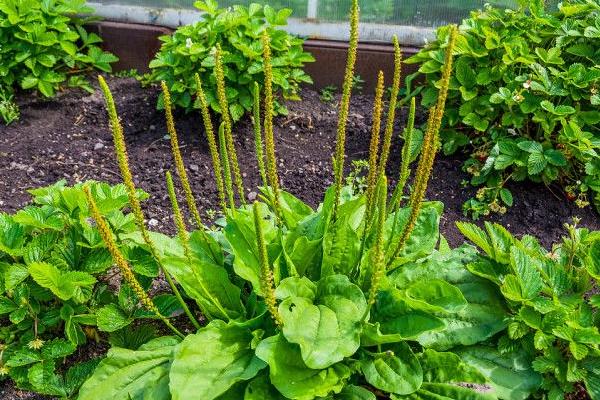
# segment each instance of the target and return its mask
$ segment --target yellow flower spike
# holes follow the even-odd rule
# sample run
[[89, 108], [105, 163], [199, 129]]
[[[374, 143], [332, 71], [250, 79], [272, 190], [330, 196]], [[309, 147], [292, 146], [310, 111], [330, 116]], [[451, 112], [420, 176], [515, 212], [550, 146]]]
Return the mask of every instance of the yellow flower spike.
[[255, 150], [259, 171], [261, 178], [263, 186], [268, 186], [268, 182], [264, 160], [263, 146], [262, 139], [262, 133], [260, 115], [260, 87], [257, 81], [256, 83], [255, 81], [253, 94], [254, 98], [253, 109], [253, 123], [255, 139]]
[[262, 221], [262, 216], [260, 215], [259, 204], [258, 202], [254, 202], [253, 207], [253, 211], [259, 256], [261, 275], [260, 279], [261, 287], [268, 310], [276, 324], [280, 327], [283, 325], [283, 322], [277, 308], [274, 285], [274, 280], [273, 273], [270, 267], [266, 245], [263, 234]]
[[265, 30], [262, 35], [263, 53], [265, 81], [265, 109], [264, 122], [267, 176], [273, 195], [273, 206], [275, 214], [277, 218], [278, 224], [282, 224], [282, 213], [279, 200], [279, 194], [280, 188], [277, 170], [277, 163], [275, 149], [273, 126], [273, 109], [272, 72], [271, 57], [270, 38]]
[[386, 209], [387, 193], [387, 180], [384, 174], [380, 177], [378, 185], [377, 208], [377, 229], [375, 245], [371, 263], [374, 269], [371, 278], [371, 283], [368, 296], [368, 301], [369, 307], [375, 303], [376, 295], [386, 270], [384, 243], [384, 232], [387, 213]]
[[425, 195], [430, 176], [432, 171], [436, 153], [439, 146], [439, 131], [444, 113], [446, 100], [451, 77], [454, 49], [458, 33], [457, 27], [454, 24], [451, 28], [442, 75], [440, 89], [436, 105], [431, 109], [426, 132], [424, 139], [423, 148], [416, 174], [414, 191], [411, 195], [410, 200], [411, 213], [389, 262], [393, 262], [407, 242], [415, 226]]
[[394, 49], [394, 73], [388, 112], [387, 117], [386, 125], [380, 158], [378, 176], [384, 175], [389, 155], [391, 145], [391, 141], [394, 128], [395, 119], [397, 104], [397, 100], [400, 88], [402, 57], [401, 50], [396, 35], [393, 39]]
[[186, 307], [185, 303], [182, 299], [181, 295], [171, 276], [166, 270], [159, 256], [155, 245], [151, 239], [145, 224], [145, 220], [130, 169], [123, 129], [119, 119], [112, 94], [107, 84], [102, 76], [98, 76], [99, 84], [104, 96], [108, 115], [112, 132], [114, 147], [120, 171], [127, 191], [129, 203], [137, 226], [141, 234], [144, 241], [148, 247], [152, 256], [163, 273], [171, 289], [181, 304], [182, 308]]
[[456, 25], [450, 25], [450, 32], [445, 57], [445, 62], [442, 71], [441, 83], [436, 105], [436, 112], [434, 120], [434, 130], [437, 134], [441, 126], [443, 116], [445, 112], [445, 107], [453, 65], [453, 54], [459, 32]]
[[406, 184], [410, 175], [410, 161], [414, 135], [414, 128], [416, 109], [416, 98], [412, 97], [411, 99], [408, 120], [404, 135], [404, 141], [402, 149], [402, 157], [398, 182], [393, 193], [390, 205], [390, 211], [394, 212], [399, 209]]
[[337, 133], [336, 136], [336, 146], [334, 162], [334, 181], [335, 189], [332, 219], [336, 220], [343, 183], [344, 159], [345, 152], [346, 130], [350, 103], [351, 93], [358, 46], [358, 39], [359, 9], [358, 0], [353, 0], [350, 19], [350, 36], [347, 63], [345, 71], [342, 95], [339, 108]]
[[225, 80], [222, 59], [222, 51], [220, 45], [217, 43], [215, 54], [215, 65], [214, 70], [217, 83], [217, 95], [224, 125], [225, 137], [227, 141], [227, 146], [228, 156], [230, 160], [230, 165], [233, 172], [233, 177], [238, 193], [241, 204], [246, 204], [246, 200], [243, 186], [243, 182], [232, 133], [232, 122], [229, 110], [226, 93]]
[[[435, 137], [433, 130], [433, 120], [435, 113], [435, 107], [430, 110], [428, 126], [424, 136], [422, 149], [415, 177], [414, 187], [410, 197], [409, 205], [410, 209], [410, 213], [407, 222], [402, 231], [396, 245], [393, 249], [392, 256], [389, 262], [391, 262], [397, 257], [409, 238], [416, 225], [417, 221], [425, 195], [429, 178], [435, 157], [436, 147], [434, 143]], [[392, 232], [392, 237], [395, 237], [395, 226], [397, 222], [396, 218]]]
[[113, 234], [108, 224], [102, 216], [92, 196], [89, 186], [84, 186], [84, 192], [86, 196], [88, 205], [92, 216], [96, 222], [100, 234], [115, 263], [119, 269], [123, 278], [133, 290], [144, 308], [154, 314], [179, 337], [184, 338], [183, 334], [173, 326], [167, 318], [162, 315], [151, 299], [142, 287], [132, 271], [129, 265], [118, 248], [114, 239]]
[[[193, 260], [189, 242], [189, 237], [185, 223], [181, 211], [177, 197], [171, 173], [167, 170], [166, 175], [166, 180], [168, 193], [170, 200], [173, 213], [173, 217], [181, 244], [183, 248], [184, 255], [190, 265], [192, 264]], [[221, 305], [219, 301], [210, 293], [200, 277], [197, 278], [200, 288], [204, 293], [207, 299], [222, 313], [225, 318], [229, 319], [228, 314]], [[206, 309], [202, 309], [203, 314], [210, 320], [212, 318], [210, 314]], [[200, 329], [199, 325], [195, 328]]]
[[235, 204], [234, 193], [228, 154], [227, 149], [227, 145], [225, 137], [224, 129], [224, 122], [219, 127], [219, 143], [220, 155], [224, 173], [225, 187], [229, 201], [231, 213], [235, 213]]
[[379, 143], [381, 127], [381, 120], [383, 99], [384, 87], [384, 75], [382, 71], [379, 71], [377, 84], [375, 94], [372, 122], [371, 137], [369, 151], [369, 166], [367, 178], [367, 187], [365, 195], [366, 200], [365, 223], [365, 235], [370, 221], [373, 207], [372, 203], [377, 184], [378, 174], [378, 169], [377, 164], [379, 148]]
[[212, 122], [208, 105], [205, 94], [202, 88], [202, 84], [199, 76], [196, 72], [194, 76], [197, 90], [197, 97], [199, 101], [208, 143], [213, 165], [213, 170], [219, 198], [219, 205], [225, 214], [226, 211], [226, 205], [224, 184], [222, 167]]
[[171, 97], [170, 93], [165, 81], [161, 81], [161, 86], [163, 94], [163, 98], [166, 120], [167, 131], [170, 137], [172, 153], [175, 163], [176, 169], [182, 185], [190, 212], [195, 222], [197, 228], [202, 229], [203, 225], [194, 197], [179, 147], [179, 143], [172, 112]]

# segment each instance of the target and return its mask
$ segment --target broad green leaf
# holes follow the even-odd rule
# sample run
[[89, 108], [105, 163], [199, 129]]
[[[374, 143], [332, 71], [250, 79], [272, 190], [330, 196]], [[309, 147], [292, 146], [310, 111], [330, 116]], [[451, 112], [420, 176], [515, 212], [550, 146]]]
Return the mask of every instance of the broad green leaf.
[[142, 346], [136, 351], [119, 348], [111, 348], [104, 360], [100, 362], [94, 373], [82, 386], [79, 393], [78, 400], [113, 400], [117, 399], [140, 400], [171, 400], [171, 395], [169, 389], [169, 373], [173, 356], [173, 351], [179, 340], [172, 337], [163, 337], [154, 340]]
[[347, 385], [340, 393], [334, 396], [333, 400], [376, 400], [375, 394], [372, 392], [360, 386], [351, 385]]
[[[410, 396], [403, 397], [403, 399], [414, 400], [494, 400], [498, 398], [490, 393], [481, 392], [470, 388], [440, 383], [424, 383], [418, 391]], [[401, 399], [397, 396], [393, 396], [392, 400]]]
[[284, 397], [295, 400], [311, 400], [317, 397], [324, 397], [332, 393], [339, 393], [345, 385], [345, 381], [351, 376], [352, 370], [343, 363], [334, 364], [328, 368], [320, 370], [310, 369], [303, 363], [299, 346], [287, 342], [281, 334], [262, 340], [256, 350], [256, 355], [268, 364], [271, 382]]
[[317, 285], [309, 279], [305, 277], [290, 277], [281, 281], [274, 292], [277, 299], [283, 300], [290, 297], [302, 297], [307, 299], [314, 300], [317, 292]]
[[208, 400], [214, 399], [225, 392], [238, 382], [248, 380], [257, 375], [259, 371], [265, 367], [265, 363], [255, 356], [251, 344], [254, 338], [252, 333], [249, 329], [233, 324], [228, 324], [219, 320], [214, 320], [207, 327], [203, 328], [195, 334], [189, 335], [176, 347], [170, 374], [170, 388], [174, 400], [183, 400], [193, 398], [200, 398]]
[[406, 289], [406, 293], [410, 302], [413, 307], [415, 302], [419, 304], [436, 311], [458, 312], [467, 306], [467, 302], [460, 290], [456, 287], [442, 280], [435, 279], [427, 281], [423, 280], [414, 283]]
[[414, 339], [425, 332], [434, 331], [439, 331], [445, 328], [445, 324], [442, 320], [431, 313], [412, 309], [405, 299], [399, 289], [391, 288], [379, 292], [374, 306], [371, 312], [371, 317], [370, 321], [376, 325], [367, 327], [363, 341], [367, 345], [398, 342], [402, 339]]
[[464, 362], [458, 355], [448, 352], [439, 352], [429, 349], [427, 349], [418, 356], [423, 372], [423, 378], [424, 382], [433, 383], [475, 383], [482, 384], [486, 383], [486, 378], [474, 367]]
[[[243, 306], [240, 299], [241, 289], [232, 283], [230, 279], [227, 271], [224, 267], [212, 263], [208, 261], [192, 258], [191, 263], [184, 257], [171, 257], [162, 259], [165, 268], [177, 281], [184, 289], [188, 296], [192, 297], [200, 306], [203, 310], [207, 310], [212, 316], [218, 316], [221, 318], [236, 318], [243, 314]], [[213, 302], [218, 301], [219, 307]], [[228, 314], [224, 315], [222, 310]]]
[[[397, 257], [391, 264], [390, 269], [396, 268], [407, 262], [413, 261], [426, 256], [432, 252], [436, 247], [439, 241], [439, 225], [444, 205], [440, 202], [424, 202], [414, 229], [411, 234], [406, 244]], [[394, 223], [394, 218], [398, 218], [394, 235], [396, 239], [404, 227], [410, 213], [410, 208], [402, 208], [395, 214], [389, 216], [385, 226], [385, 235], [386, 243], [389, 243], [392, 236], [392, 230]], [[389, 250], [387, 256], [391, 256], [390, 252], [395, 249], [395, 244], [388, 246]]]
[[[245, 210], [237, 210], [235, 215], [228, 218], [224, 233], [232, 252], [234, 256], [233, 266], [237, 275], [250, 282], [257, 293], [262, 294], [260, 279], [260, 266], [253, 216], [251, 211]], [[276, 232], [275, 226], [271, 223], [267, 223], [263, 221], [263, 235], [267, 244], [271, 243], [275, 240]], [[267, 215], [266, 205], [261, 211], [261, 215]]]
[[494, 348], [483, 346], [471, 346], [455, 351], [462, 359], [466, 363], [476, 368], [489, 379], [496, 395], [503, 400], [524, 400], [537, 391], [542, 383], [542, 376], [531, 369], [531, 361], [524, 352], [506, 354], [502, 355]]
[[418, 390], [423, 381], [423, 372], [420, 363], [408, 345], [404, 341], [396, 344], [388, 351], [374, 355], [372, 359], [368, 359], [362, 362], [361, 368], [366, 380], [373, 386], [386, 392], [402, 395], [408, 395]]
[[433, 313], [433, 315], [443, 322], [446, 326], [445, 330], [425, 332], [417, 338], [422, 345], [438, 350], [445, 350], [460, 344], [465, 345], [471, 345], [485, 340], [505, 328], [507, 315], [504, 303], [495, 285], [470, 273], [464, 266], [474, 258], [475, 252], [472, 247], [464, 246], [449, 253], [435, 252], [428, 258], [416, 263], [408, 264], [391, 274], [390, 279], [399, 287], [405, 287], [416, 281], [438, 279], [443, 280], [457, 287], [462, 293], [467, 302], [467, 306], [459, 312], [451, 313]]
[[348, 274], [352, 271], [358, 268], [360, 257], [360, 240], [356, 231], [345, 219], [338, 219], [334, 226], [328, 231], [323, 239], [323, 257], [321, 269], [321, 276], [325, 276], [335, 274]]
[[300, 346], [303, 361], [309, 368], [318, 369], [324, 369], [353, 355], [360, 346], [361, 323], [367, 308], [366, 300], [359, 287], [351, 283], [345, 275], [333, 275], [324, 278], [318, 283], [317, 294], [314, 303], [310, 298], [292, 297], [285, 300], [279, 305], [279, 312], [283, 321], [283, 334], [287, 340]]
[[[268, 374], [261, 374], [250, 381], [245, 389], [243, 400], [285, 400], [285, 399], [270, 382]], [[234, 400], [239, 400], [237, 399], [231, 399]]]

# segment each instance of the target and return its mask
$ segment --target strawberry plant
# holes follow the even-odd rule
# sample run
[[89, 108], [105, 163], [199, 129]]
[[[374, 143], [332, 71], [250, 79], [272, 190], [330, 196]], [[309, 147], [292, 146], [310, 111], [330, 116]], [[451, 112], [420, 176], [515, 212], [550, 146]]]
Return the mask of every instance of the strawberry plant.
[[[502, 354], [518, 353], [530, 364], [529, 377], [532, 384], [537, 380], [545, 397], [551, 400], [564, 399], [566, 394], [575, 392], [577, 383], [584, 384], [592, 400], [600, 398], [599, 384], [600, 380], [600, 333], [598, 329], [598, 294], [588, 295], [595, 282], [600, 276], [600, 233], [578, 228], [574, 225], [567, 225], [568, 235], [548, 252], [534, 238], [526, 235], [519, 241], [500, 225], [487, 223], [484, 230], [472, 224], [458, 223], [459, 230], [484, 252], [467, 266], [470, 271], [498, 286], [510, 313], [507, 330], [493, 341], [495, 348], [485, 347], [465, 349], [462, 355], [475, 365], [484, 365], [484, 359], [502, 358]], [[498, 381], [491, 375], [492, 382], [505, 390], [511, 387], [507, 383]]]
[[[174, 34], [160, 37], [163, 45], [149, 66], [153, 71], [146, 76], [146, 82], [166, 82], [173, 98], [173, 104], [189, 111], [195, 107], [194, 99], [197, 89], [193, 74], [198, 73], [204, 88], [207, 102], [214, 112], [221, 113], [222, 109], [218, 102], [216, 78], [213, 74], [215, 63], [215, 47], [219, 44], [223, 53], [223, 73], [225, 77], [226, 92], [231, 118], [236, 121], [252, 108], [254, 82], [264, 83], [264, 65], [260, 37], [265, 30], [272, 38], [273, 62], [273, 86], [287, 99], [298, 99], [299, 84], [313, 82], [303, 70], [304, 63], [315, 61], [310, 54], [303, 51], [303, 40], [295, 37], [278, 28], [287, 24], [287, 19], [291, 13], [290, 9], [276, 10], [268, 5], [251, 4], [247, 7], [238, 5], [225, 9], [219, 8], [216, 0], [196, 1], [195, 6], [204, 12], [202, 21], [178, 28]], [[285, 106], [276, 102], [276, 112], [285, 113]], [[158, 109], [163, 108], [162, 95], [158, 99]]]
[[[563, 1], [556, 13], [545, 10], [543, 1], [523, 2], [518, 10], [502, 10], [488, 6], [482, 11], [476, 11], [462, 23], [456, 52], [457, 58], [450, 87], [448, 106], [441, 135], [444, 153], [449, 154], [466, 145], [472, 155], [463, 167], [472, 175], [471, 185], [483, 185], [476, 197], [465, 204], [465, 211], [476, 217], [494, 212], [504, 212], [513, 202], [511, 192], [504, 186], [508, 180], [522, 181], [526, 179], [547, 184], [560, 182], [569, 197], [583, 207], [591, 202], [600, 207], [600, 182], [598, 125], [600, 121], [598, 87], [600, 83], [600, 70], [598, 66], [598, 19], [600, 7], [596, 1]], [[423, 105], [428, 106], [435, 100], [448, 27], [437, 30], [437, 39], [406, 62], [422, 64], [417, 74], [409, 78], [408, 82], [418, 75], [426, 76], [426, 84], [413, 89], [409, 83], [409, 93], [421, 93]]]
[[[67, 398], [74, 394], [87, 375], [93, 371], [94, 361], [74, 366], [63, 375], [57, 371], [63, 371], [62, 361], [89, 340], [100, 340], [99, 331], [112, 332], [124, 327], [135, 319], [149, 317], [137, 307], [138, 300], [127, 285], [122, 285], [118, 294], [111, 294], [107, 285], [98, 279], [114, 264], [109, 251], [105, 248], [97, 229], [87, 222], [90, 213], [81, 184], [68, 188], [63, 180], [51, 186], [32, 190], [33, 204], [11, 215], [0, 213], [0, 379], [11, 378], [18, 387], [45, 394]], [[129, 202], [123, 185], [111, 186], [107, 184], [90, 182], [91, 192], [117, 235], [131, 234], [137, 231], [131, 215], [122, 212]], [[119, 241], [129, 258], [138, 262], [137, 274], [149, 284], [157, 274], [151, 263], [144, 262], [144, 252], [135, 246]], [[170, 296], [162, 295], [161, 306], [168, 307]], [[137, 192], [138, 197], [146, 198], [144, 192]]]
[[6, 97], [17, 88], [37, 91], [45, 97], [53, 97], [62, 86], [77, 87], [93, 93], [93, 91], [84, 73], [95, 69], [107, 72], [111, 72], [111, 64], [118, 60], [115, 56], [102, 50], [98, 45], [102, 40], [96, 34], [87, 32], [83, 26], [89, 20], [79, 15], [92, 13], [92, 9], [85, 5], [85, 0], [50, 0], [46, 1], [24, 0], [3, 0], [0, 4], [0, 76], [0, 92]]

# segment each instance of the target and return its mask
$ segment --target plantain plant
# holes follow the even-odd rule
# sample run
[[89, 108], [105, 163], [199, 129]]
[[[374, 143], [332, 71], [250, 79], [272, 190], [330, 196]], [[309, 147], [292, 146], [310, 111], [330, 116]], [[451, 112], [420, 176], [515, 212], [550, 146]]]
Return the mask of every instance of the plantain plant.
[[[471, 246], [451, 250], [438, 232], [442, 203], [424, 201], [424, 193], [438, 146], [438, 132], [445, 101], [444, 89], [431, 114], [412, 192], [404, 196], [403, 189], [389, 202], [385, 170], [393, 136], [395, 104], [390, 104], [383, 139], [379, 145], [384, 77], [381, 73], [376, 97], [369, 183], [364, 193], [356, 193], [342, 182], [345, 128], [358, 40], [358, 1], [352, 2], [351, 41], [342, 100], [334, 167], [335, 184], [326, 192], [322, 204], [315, 210], [279, 187], [273, 131], [273, 103], [269, 35], [262, 35], [265, 82], [261, 117], [260, 89], [255, 86], [254, 99], [255, 149], [263, 183], [260, 200], [248, 205], [235, 198], [235, 158], [226, 117], [219, 128], [217, 140], [201, 85], [196, 88], [208, 135], [215, 177], [226, 222], [222, 230], [207, 230], [198, 220], [194, 231], [188, 232], [171, 174], [166, 175], [178, 235], [174, 238], [154, 233], [127, 236], [150, 251], [185, 299], [193, 301], [209, 324], [188, 334], [182, 331], [150, 341], [136, 350], [113, 347], [80, 392], [80, 400], [125, 399], [375, 399], [378, 393], [393, 399], [494, 399], [494, 393], [476, 392], [460, 383], [485, 384], [489, 379], [450, 350], [484, 341], [506, 328], [507, 308], [501, 304], [494, 285], [466, 270], [462, 264], [477, 257]], [[126, 152], [113, 102], [108, 101], [122, 172], [128, 187], [128, 165], [122, 161]], [[190, 213], [195, 214], [182, 161], [177, 152], [176, 132], [169, 122], [176, 164]], [[392, 88], [396, 99], [400, 80], [400, 49], [396, 40], [396, 65]], [[447, 55], [443, 87], [448, 85], [452, 60], [452, 44]], [[404, 162], [400, 175], [406, 180], [410, 163]], [[414, 121], [410, 121], [405, 137], [410, 137]], [[407, 206], [400, 203], [406, 196], [409, 200]], [[166, 86], [162, 98], [169, 98]]]

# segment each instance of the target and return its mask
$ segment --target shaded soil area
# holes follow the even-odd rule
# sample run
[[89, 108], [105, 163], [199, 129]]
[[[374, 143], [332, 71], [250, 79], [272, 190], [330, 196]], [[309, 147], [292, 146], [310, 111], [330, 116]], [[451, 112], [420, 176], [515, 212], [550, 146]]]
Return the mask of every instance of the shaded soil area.
[[[21, 121], [7, 127], [0, 125], [0, 211], [12, 212], [27, 204], [30, 198], [27, 189], [51, 184], [63, 178], [70, 184], [92, 179], [116, 183], [120, 181], [103, 101], [99, 91], [92, 95], [71, 91], [49, 101], [29, 97], [21, 99]], [[326, 188], [332, 183], [331, 158], [334, 151], [337, 120], [336, 102], [323, 104], [315, 90], [303, 89], [301, 102], [288, 102], [289, 115], [278, 117], [275, 122], [278, 163], [283, 187], [312, 206], [318, 205]], [[174, 169], [163, 113], [155, 109], [158, 88], [142, 88], [133, 78], [109, 78], [109, 82], [126, 132], [129, 155], [136, 184], [152, 195], [145, 205], [147, 218], [152, 229], [170, 233], [174, 231], [165, 183], [165, 171]], [[537, 236], [547, 248], [564, 234], [563, 224], [578, 216], [582, 226], [600, 230], [600, 217], [590, 209], [579, 209], [562, 195], [559, 189], [548, 190], [545, 186], [526, 183], [511, 185], [515, 204], [504, 216], [492, 216], [491, 220], [500, 222], [516, 235], [529, 234]], [[207, 221], [217, 208], [217, 192], [213, 179], [210, 157], [199, 113], [175, 114], [181, 149], [201, 213]], [[469, 175], [461, 171], [462, 158], [440, 156], [436, 162], [427, 195], [429, 199], [444, 201], [446, 209], [441, 228], [451, 245], [459, 245], [463, 240], [455, 225], [455, 221], [467, 219], [462, 215], [462, 204], [476, 193], [474, 188], [460, 186]], [[367, 159], [370, 134], [372, 96], [356, 95], [353, 99], [348, 123], [346, 170], [350, 170], [351, 160]], [[234, 132], [238, 154], [247, 193], [250, 199], [256, 196], [259, 175], [255, 160], [252, 124], [248, 118], [235, 125]], [[0, 383], [0, 399], [39, 399], [46, 398], [14, 390], [10, 385]], [[390, 180], [394, 183], [399, 165], [400, 144], [396, 134], [388, 168]], [[401, 132], [406, 116], [406, 110], [401, 110], [395, 133]]]

